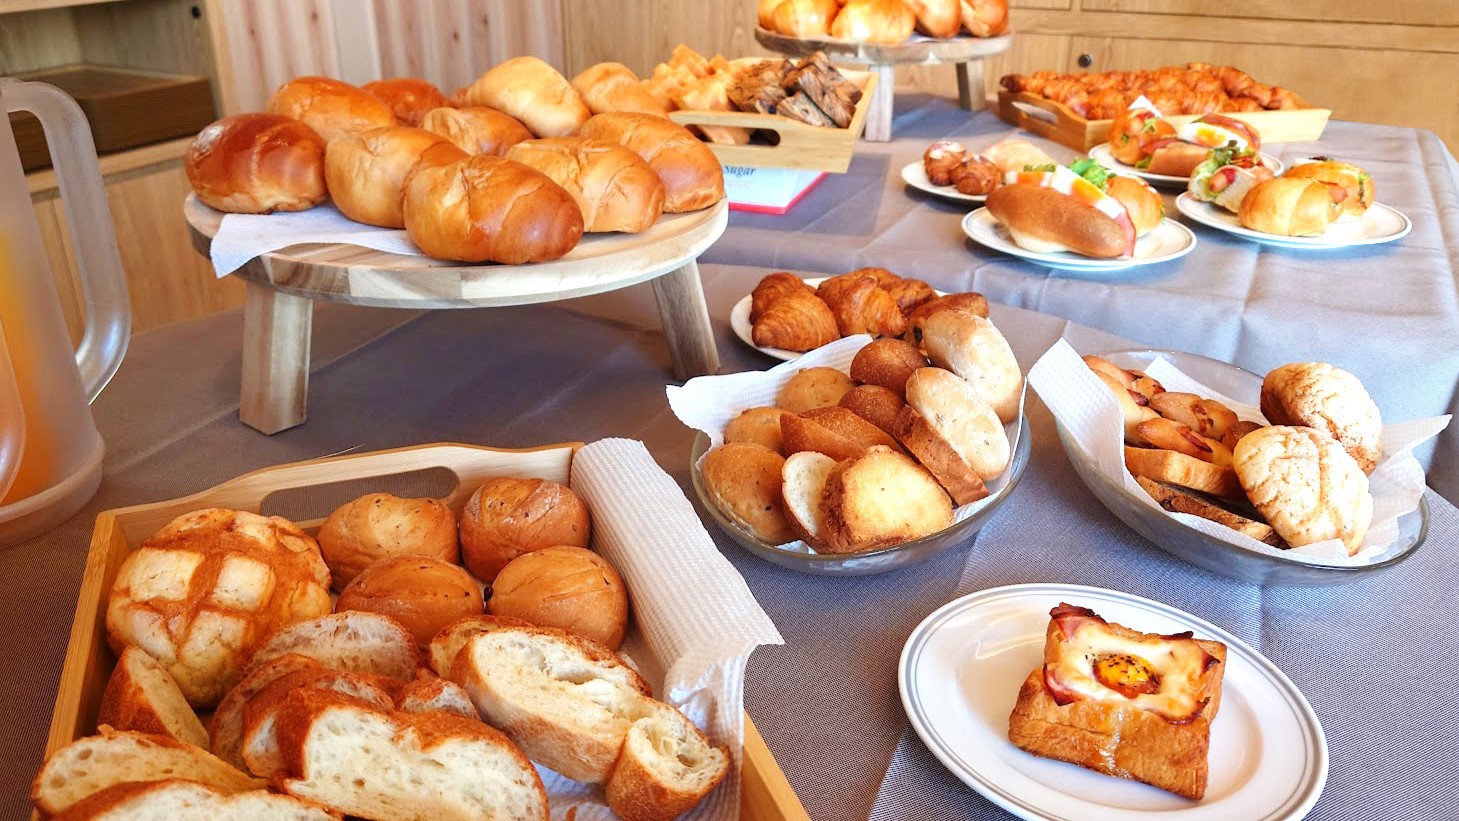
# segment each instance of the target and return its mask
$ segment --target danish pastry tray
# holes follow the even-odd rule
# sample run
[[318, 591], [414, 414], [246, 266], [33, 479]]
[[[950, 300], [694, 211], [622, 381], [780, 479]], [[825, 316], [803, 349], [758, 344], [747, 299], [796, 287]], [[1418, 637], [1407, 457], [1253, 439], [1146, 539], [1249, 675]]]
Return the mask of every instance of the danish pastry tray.
[[[261, 469], [182, 498], [100, 512], [94, 528], [48, 736], [46, 754], [94, 731], [102, 696], [116, 660], [106, 640], [105, 617], [108, 592], [123, 561], [140, 543], [178, 515], [213, 506], [260, 513], [275, 494], [315, 501], [330, 497], [327, 487], [378, 479], [377, 490], [391, 477], [422, 476], [424, 471], [449, 471], [451, 488], [439, 498], [458, 514], [475, 488], [492, 476], [512, 475], [568, 482], [574, 457], [582, 443], [565, 443], [518, 450], [459, 444], [434, 444], [304, 461]], [[758, 731], [746, 714], [741, 781], [741, 817], [801, 821], [809, 818]], [[307, 532], [314, 534], [329, 510], [317, 510], [317, 518], [294, 519]]]

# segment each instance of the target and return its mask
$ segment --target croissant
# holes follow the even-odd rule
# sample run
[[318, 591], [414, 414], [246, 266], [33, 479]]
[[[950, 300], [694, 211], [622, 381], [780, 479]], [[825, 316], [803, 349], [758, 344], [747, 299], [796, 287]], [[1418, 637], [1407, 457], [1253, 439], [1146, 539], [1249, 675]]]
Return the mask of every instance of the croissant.
[[966, 155], [968, 149], [962, 144], [954, 141], [942, 140], [932, 144], [924, 154], [924, 169], [929, 180], [933, 185], [944, 186], [953, 184], [953, 172]]
[[921, 305], [935, 298], [937, 293], [929, 284], [921, 280], [909, 278], [901, 278], [897, 282], [881, 286], [897, 303], [900, 310], [905, 314], [914, 310]]
[[750, 322], [756, 324], [773, 303], [783, 296], [797, 292], [805, 292], [814, 295], [815, 291], [799, 277], [787, 272], [778, 272], [764, 276], [751, 292], [751, 301]]
[[872, 276], [863, 276], [839, 293], [837, 300], [829, 303], [837, 325], [842, 336], [866, 333], [876, 336], [901, 336], [906, 328], [906, 319], [893, 296], [878, 285]]
[[840, 339], [836, 320], [829, 307], [808, 289], [788, 292], [772, 303], [752, 326], [752, 340], [757, 346], [778, 348], [800, 352], [808, 351]]
[[965, 158], [953, 172], [953, 183], [959, 192], [971, 196], [986, 195], [999, 185], [1003, 176], [1001, 170], [990, 160], [980, 155], [973, 155]]
[[872, 276], [876, 281], [879, 286], [884, 288], [889, 285], [901, 281], [902, 277], [884, 268], [878, 267], [865, 267], [854, 270], [847, 275], [850, 276]]
[[[843, 294], [852, 286], [858, 283], [865, 275], [859, 270], [824, 279], [816, 289], [816, 295], [828, 305], [833, 306], [841, 300]], [[871, 277], [873, 285], [877, 284], [876, 277]]]

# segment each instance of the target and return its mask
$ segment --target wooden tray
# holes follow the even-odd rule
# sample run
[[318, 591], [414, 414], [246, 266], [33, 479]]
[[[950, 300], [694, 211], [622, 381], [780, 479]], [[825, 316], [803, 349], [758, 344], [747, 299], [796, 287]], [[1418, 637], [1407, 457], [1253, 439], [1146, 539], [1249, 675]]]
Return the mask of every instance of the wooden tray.
[[863, 133], [867, 115], [876, 91], [878, 79], [872, 72], [846, 70], [841, 73], [864, 93], [847, 128], [813, 126], [779, 115], [732, 111], [682, 110], [671, 112], [670, 118], [682, 125], [720, 125], [772, 131], [780, 137], [777, 145], [734, 145], [707, 143], [722, 165], [816, 170], [832, 173], [845, 173], [851, 161], [857, 141]]
[[[75, 99], [82, 109], [90, 125], [97, 152], [107, 153], [194, 134], [216, 119], [211, 89], [207, 77], [172, 74], [80, 64], [75, 64], [15, 75], [19, 79], [55, 85]], [[11, 122], [24, 169], [28, 171], [51, 165], [40, 122], [28, 113], [18, 112], [11, 115]]]
[[[258, 512], [273, 493], [443, 468], [455, 475], [455, 486], [441, 499], [458, 514], [473, 490], [490, 477], [505, 475], [540, 478], [566, 483], [570, 476], [572, 460], [581, 443], [566, 443], [529, 449], [513, 450], [454, 444], [436, 444], [298, 462], [256, 471], [184, 498], [101, 512], [94, 528], [46, 748], [47, 755], [75, 739], [93, 733], [101, 698], [116, 660], [106, 641], [105, 616], [107, 594], [125, 557], [155, 531], [179, 515], [202, 508], [219, 507]], [[747, 714], [742, 775], [742, 818], [800, 820], [809, 818]], [[297, 522], [312, 535], [323, 521], [322, 516]]]
[[[1010, 92], [1002, 89], [999, 93], [999, 118], [1017, 127], [1079, 151], [1085, 151], [1106, 141], [1112, 120], [1087, 120], [1061, 103], [1027, 92]], [[1315, 141], [1320, 138], [1331, 115], [1331, 109], [1309, 108], [1253, 112], [1223, 112], [1223, 115], [1249, 123], [1259, 132], [1263, 143], [1297, 142]], [[1176, 126], [1198, 119], [1198, 115], [1178, 115], [1165, 118]], [[1043, 114], [1030, 113], [1030, 107]]]

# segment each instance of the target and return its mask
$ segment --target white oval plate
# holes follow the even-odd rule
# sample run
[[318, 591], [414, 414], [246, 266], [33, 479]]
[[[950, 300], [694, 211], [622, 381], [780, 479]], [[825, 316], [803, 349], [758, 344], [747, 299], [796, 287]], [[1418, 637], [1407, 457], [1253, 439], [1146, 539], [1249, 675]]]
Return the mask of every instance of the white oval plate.
[[1186, 191], [1176, 198], [1177, 209], [1186, 216], [1204, 225], [1261, 243], [1288, 248], [1329, 249], [1391, 242], [1406, 236], [1412, 229], [1412, 221], [1400, 211], [1381, 203], [1374, 203], [1360, 218], [1333, 223], [1323, 234], [1311, 237], [1288, 237], [1253, 230], [1240, 225], [1237, 215], [1212, 203], [1202, 202]]
[[[1138, 177], [1145, 180], [1154, 186], [1186, 188], [1189, 183], [1189, 177], [1155, 174], [1127, 165], [1113, 157], [1109, 143], [1104, 143], [1090, 149], [1087, 155], [1107, 168], [1118, 173]], [[1280, 175], [1284, 169], [1283, 163], [1266, 153], [1259, 153], [1262, 163], [1272, 170], [1276, 175]]]
[[[804, 353], [782, 349], [755, 345], [752, 340], [752, 325], [749, 319], [752, 303], [752, 296], [748, 294], [733, 306], [730, 317], [731, 326], [737, 337], [746, 344], [772, 357], [785, 361], [798, 359]], [[816, 288], [829, 277], [805, 278], [806, 284]], [[945, 296], [946, 292], [939, 290], [934, 291], [939, 296]]]
[[[1319, 722], [1305, 698], [1282, 672], [1244, 642], [1209, 623], [1170, 606], [1122, 592], [1065, 584], [1024, 584], [987, 589], [953, 601], [933, 612], [911, 633], [901, 656], [898, 676], [902, 702], [913, 728], [931, 751], [953, 774], [996, 804], [1022, 818], [1083, 821], [1228, 821], [1272, 821], [1301, 818], [1316, 804], [1329, 770], [1327, 745]], [[1104, 775], [1075, 765], [1033, 755], [1014, 746], [1007, 738], [1008, 721], [1024, 678], [1041, 665], [1050, 610], [1062, 601], [1090, 608], [1109, 621], [1137, 630], [1165, 634], [1192, 630], [1198, 638], [1221, 640], [1228, 648], [1220, 707], [1211, 727], [1208, 788], [1202, 801], [1191, 801], [1141, 783]]]
[[919, 160], [908, 164], [901, 169], [901, 177], [907, 185], [933, 195], [956, 201], [976, 203], [981, 203], [985, 201], [987, 195], [969, 195], [961, 193], [954, 185], [938, 186], [931, 183], [927, 175], [923, 161]]
[[1067, 252], [1049, 254], [1032, 252], [1018, 246], [998, 220], [984, 207], [973, 211], [964, 218], [961, 226], [968, 237], [989, 248], [1055, 268], [1082, 271], [1112, 271], [1173, 260], [1188, 254], [1196, 246], [1196, 238], [1191, 229], [1167, 217], [1151, 232], [1137, 240], [1133, 257], [1128, 259], [1098, 259]]

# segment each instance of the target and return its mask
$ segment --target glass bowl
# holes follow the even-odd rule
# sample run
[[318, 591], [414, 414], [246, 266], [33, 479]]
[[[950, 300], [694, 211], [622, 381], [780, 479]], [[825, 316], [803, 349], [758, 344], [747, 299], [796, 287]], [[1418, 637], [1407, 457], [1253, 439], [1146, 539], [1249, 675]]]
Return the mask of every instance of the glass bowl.
[[[1162, 550], [1191, 563], [1224, 576], [1263, 585], [1318, 586], [1350, 582], [1395, 565], [1414, 553], [1426, 538], [1429, 518], [1428, 502], [1421, 497], [1418, 509], [1399, 517], [1399, 541], [1388, 549], [1382, 561], [1356, 566], [1324, 565], [1214, 539], [1144, 501], [1122, 485], [1107, 478], [1065, 428], [1056, 422], [1057, 432], [1076, 473], [1093, 494], [1123, 522]], [[1257, 406], [1263, 378], [1230, 364], [1196, 354], [1173, 351], [1132, 349], [1097, 354], [1124, 368], [1144, 370], [1158, 357], [1162, 357], [1186, 374], [1230, 398]]]
[[923, 538], [884, 548], [854, 554], [823, 554], [786, 550], [759, 540], [726, 518], [708, 496], [697, 466], [702, 455], [709, 449], [710, 439], [701, 432], [697, 433], [691, 452], [690, 471], [694, 488], [702, 506], [720, 529], [746, 550], [762, 559], [789, 569], [812, 574], [834, 576], [873, 575], [923, 561], [972, 538], [1012, 494], [1028, 464], [1031, 447], [1029, 426], [1025, 420], [1009, 465], [1008, 483], [999, 495], [973, 515], [939, 532]]

